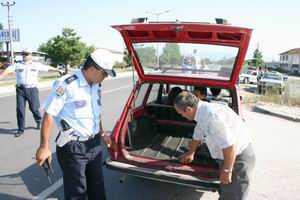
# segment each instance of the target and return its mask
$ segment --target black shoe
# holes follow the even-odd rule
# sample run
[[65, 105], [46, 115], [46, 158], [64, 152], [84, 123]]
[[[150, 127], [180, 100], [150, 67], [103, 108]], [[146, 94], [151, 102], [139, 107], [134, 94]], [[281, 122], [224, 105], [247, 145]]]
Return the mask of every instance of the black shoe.
[[19, 132], [15, 134], [15, 137], [20, 137], [24, 132], [25, 131], [19, 130], [17, 131]]
[[41, 126], [41, 122], [39, 120], [36, 125], [36, 129], [39, 130], [40, 130]]

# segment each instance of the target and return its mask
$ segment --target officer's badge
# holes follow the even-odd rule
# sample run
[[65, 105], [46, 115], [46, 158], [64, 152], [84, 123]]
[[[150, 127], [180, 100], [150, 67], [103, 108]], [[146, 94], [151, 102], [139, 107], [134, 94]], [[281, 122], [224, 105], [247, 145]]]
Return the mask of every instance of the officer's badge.
[[57, 96], [62, 96], [65, 92], [65, 88], [62, 86], [60, 86], [56, 91]]

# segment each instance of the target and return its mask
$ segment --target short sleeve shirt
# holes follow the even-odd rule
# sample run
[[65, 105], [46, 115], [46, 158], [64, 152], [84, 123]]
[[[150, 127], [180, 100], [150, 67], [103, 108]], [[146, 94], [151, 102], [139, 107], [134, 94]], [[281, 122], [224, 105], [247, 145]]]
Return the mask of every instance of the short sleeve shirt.
[[197, 122], [196, 126], [194, 130], [193, 139], [200, 140], [205, 142], [213, 159], [224, 159], [223, 153], [223, 149], [236, 144], [237, 148], [237, 154], [239, 154], [245, 149], [246, 149], [251, 141], [251, 136], [250, 132], [246, 126], [243, 121], [232, 109], [227, 106], [221, 104], [217, 104], [204, 102], [199, 102], [195, 117], [195, 121]]
[[16, 84], [27, 85], [37, 85], [38, 83], [38, 72], [43, 71], [48, 71], [49, 67], [48, 65], [44, 65], [40, 63], [31, 61], [28, 63], [24, 63], [23, 61], [19, 63], [17, 63], [14, 65], [9, 66], [6, 70], [10, 72], [15, 72], [16, 76]]
[[63, 118], [67, 122], [69, 126], [73, 128], [77, 135], [82, 137], [86, 137], [97, 134], [99, 131], [100, 126], [101, 100], [101, 90], [99, 84], [94, 84], [90, 86], [85, 79], [81, 70], [79, 70], [73, 74], [64, 76], [55, 82], [51, 92], [46, 101], [42, 107], [44, 111], [53, 116], [54, 116], [58, 127], [62, 130], [60, 122]]

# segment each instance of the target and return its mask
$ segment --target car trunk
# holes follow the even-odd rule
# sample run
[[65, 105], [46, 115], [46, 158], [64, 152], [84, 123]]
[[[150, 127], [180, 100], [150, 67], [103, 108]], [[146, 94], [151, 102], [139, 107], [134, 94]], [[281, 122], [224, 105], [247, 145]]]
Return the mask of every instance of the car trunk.
[[[180, 164], [179, 160], [179, 156], [188, 151], [192, 140], [193, 131], [196, 124], [189, 122], [178, 114], [176, 112], [173, 106], [158, 104], [151, 104], [147, 106], [145, 114], [137, 117], [129, 123], [126, 133], [126, 149], [130, 155], [158, 160], [176, 164]], [[207, 147], [204, 145], [198, 148], [194, 160], [191, 165], [210, 167], [217, 169], [218, 165], [209, 155]]]

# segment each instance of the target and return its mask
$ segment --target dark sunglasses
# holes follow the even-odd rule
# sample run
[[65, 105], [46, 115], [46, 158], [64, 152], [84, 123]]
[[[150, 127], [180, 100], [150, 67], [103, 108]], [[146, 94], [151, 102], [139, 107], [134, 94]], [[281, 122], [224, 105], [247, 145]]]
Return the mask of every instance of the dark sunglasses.
[[23, 53], [20, 55], [24, 56], [28, 56], [30, 54], [27, 53]]

